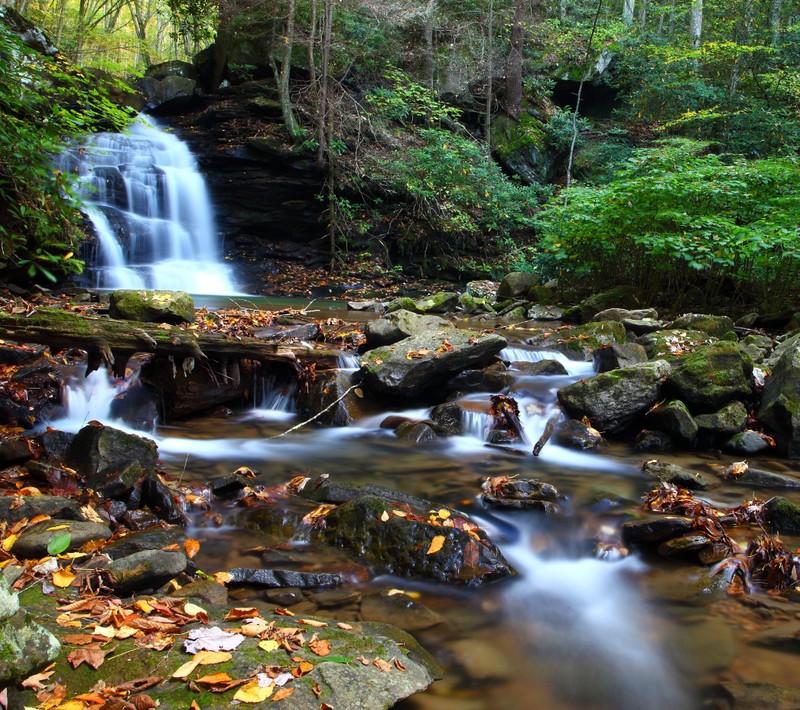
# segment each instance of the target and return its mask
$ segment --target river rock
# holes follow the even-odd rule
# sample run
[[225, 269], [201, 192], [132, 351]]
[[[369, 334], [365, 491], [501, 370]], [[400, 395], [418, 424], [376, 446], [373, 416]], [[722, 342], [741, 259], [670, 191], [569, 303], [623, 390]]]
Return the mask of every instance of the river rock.
[[103, 548], [103, 553], [107, 555], [112, 559], [117, 559], [131, 555], [135, 553], [150, 550], [159, 550], [175, 546], [182, 546], [187, 537], [182, 527], [176, 525], [167, 527], [156, 525], [149, 529], [130, 533], [112, 541]]
[[771, 444], [760, 432], [751, 429], [747, 429], [735, 434], [722, 444], [723, 450], [736, 454], [747, 455], [754, 455], [770, 448]]
[[382, 318], [368, 321], [365, 325], [365, 333], [368, 349], [392, 344], [411, 336], [418, 335], [433, 330], [453, 327], [451, 323], [445, 319], [435, 315], [424, 315], [403, 309], [392, 312]]
[[533, 362], [525, 361], [512, 361], [511, 366], [512, 370], [522, 376], [567, 376], [568, 372], [565, 366], [557, 360], [551, 359], [545, 359]]
[[730, 550], [726, 549], [716, 553], [723, 555], [718, 559], [713, 559], [716, 551], [707, 549], [713, 546], [713, 542], [708, 536], [698, 533], [688, 533], [661, 543], [658, 548], [658, 554], [662, 557], [669, 559], [698, 559], [701, 554], [705, 553], [704, 559], [708, 560], [706, 564], [717, 562], [730, 554]]
[[26, 610], [20, 608], [18, 595], [12, 593], [4, 577], [0, 574], [0, 687], [12, 688], [32, 674], [55, 660], [60, 649], [59, 641], [48, 631], [38, 624]]
[[455, 311], [459, 300], [459, 294], [455, 292], [446, 292], [442, 291], [420, 299], [415, 302], [417, 309], [422, 313], [427, 314], [446, 313]]
[[25, 518], [31, 519], [39, 515], [45, 515], [54, 518], [77, 520], [83, 520], [84, 516], [80, 509], [78, 501], [73, 499], [50, 495], [32, 496], [10, 495], [12, 496], [0, 496], [0, 519], [10, 523], [14, 523]]
[[634, 288], [629, 286], [621, 286], [602, 292], [594, 294], [580, 303], [577, 308], [582, 322], [587, 322], [596, 314], [609, 308], [636, 309], [640, 304]]
[[693, 411], [706, 412], [717, 410], [731, 401], [737, 399], [748, 399], [752, 396], [751, 381], [753, 366], [752, 361], [741, 351], [736, 343], [725, 341], [720, 341], [703, 347], [684, 357], [668, 378], [667, 387]]
[[671, 463], [649, 460], [642, 465], [642, 471], [649, 477], [685, 488], [695, 490], [705, 490], [719, 484], [718, 479]]
[[292, 587], [300, 589], [314, 589], [337, 586], [344, 584], [346, 580], [344, 576], [340, 574], [302, 572], [294, 570], [239, 568], [235, 568], [228, 571], [231, 576], [231, 583], [237, 583], [248, 584], [271, 588], [279, 588]]
[[112, 292], [110, 296], [109, 313], [112, 318], [143, 322], [177, 324], [194, 322], [195, 307], [192, 298], [188, 293], [182, 291], [128, 290], [121, 289]]
[[512, 372], [502, 361], [497, 361], [481, 369], [465, 369], [448, 379], [444, 386], [444, 394], [449, 397], [456, 396], [471, 392], [497, 392], [512, 387], [516, 381], [516, 373]]
[[488, 299], [480, 298], [474, 296], [468, 293], [462, 293], [459, 297], [458, 303], [456, 309], [466, 315], [471, 316], [484, 313], [487, 314], [495, 314], [493, 302]]
[[740, 347], [748, 353], [755, 363], [759, 364], [763, 362], [767, 356], [772, 350], [774, 346], [774, 341], [767, 336], [756, 334], [749, 334], [742, 338], [739, 342]]
[[[339, 505], [327, 514], [321, 534], [328, 543], [345, 548], [374, 568], [377, 572], [452, 584], [475, 585], [513, 575], [514, 571], [497, 548], [477, 525], [467, 533], [465, 529], [432, 524], [428, 521], [429, 509], [413, 509], [415, 519], [395, 515], [396, 508], [387, 499], [374, 496], [365, 496]], [[461, 515], [452, 515], [448, 518], [469, 528], [474, 524]], [[442, 547], [429, 554], [428, 550], [435, 546], [434, 538]]]
[[592, 356], [593, 366], [596, 372], [606, 372], [611, 370], [647, 362], [648, 358], [645, 348], [637, 343], [625, 343], [605, 347], [601, 347], [593, 351]]
[[441, 435], [448, 435], [457, 436], [463, 434], [464, 430], [464, 412], [460, 405], [456, 402], [447, 402], [433, 408], [430, 413], [430, 419], [436, 432]]
[[735, 401], [727, 404], [716, 412], [709, 414], [696, 415], [695, 420], [700, 431], [706, 432], [720, 436], [730, 436], [743, 430], [747, 419], [747, 409], [740, 401]]
[[764, 510], [767, 520], [776, 532], [791, 534], [800, 533], [800, 505], [780, 496], [776, 496], [767, 501]]
[[603, 438], [599, 431], [579, 420], [575, 419], [564, 419], [557, 424], [553, 436], [553, 442], [561, 446], [583, 450], [593, 449], [605, 443]]
[[34, 440], [27, 437], [18, 437], [16, 438], [6, 439], [0, 442], [0, 466], [10, 466], [23, 463], [29, 460], [35, 456], [36, 444]]
[[701, 331], [674, 329], [665, 329], [651, 332], [641, 336], [636, 341], [645, 348], [649, 359], [663, 359], [672, 362], [694, 351], [698, 348], [713, 343], [716, 339]]
[[477, 298], [482, 298], [487, 299], [492, 302], [496, 301], [497, 291], [501, 282], [489, 280], [474, 280], [467, 283], [465, 287], [465, 293]]
[[429, 422], [423, 421], [408, 421], [401, 424], [395, 430], [395, 436], [407, 444], [423, 444], [435, 440], [437, 436], [436, 432]]
[[796, 710], [800, 705], [800, 689], [794, 687], [774, 685], [769, 683], [736, 681], [722, 681], [719, 686], [721, 700], [725, 703], [724, 707], [733, 710], [763, 710], [767, 707], [771, 710]]
[[109, 571], [113, 573], [116, 581], [112, 584], [114, 589], [118, 594], [127, 594], [139, 591], [158, 589], [182, 573], [187, 569], [188, 559], [184, 553], [179, 551], [144, 550], [124, 557], [117, 558], [108, 565]]
[[773, 350], [769, 354], [765, 360], [765, 364], [768, 369], [774, 369], [786, 352], [796, 350], [800, 345], [800, 332], [795, 333], [787, 336], [779, 336]]
[[69, 545], [65, 551], [75, 551], [87, 542], [98, 540], [107, 540], [113, 535], [110, 528], [104, 524], [93, 522], [53, 518], [31, 525], [23, 531], [12, 547], [13, 555], [23, 559], [37, 559], [48, 555], [47, 547], [52, 539], [62, 534], [69, 533], [71, 537]]
[[698, 426], [685, 404], [678, 400], [674, 400], [658, 404], [648, 412], [646, 420], [647, 424], [667, 433], [675, 439], [687, 445], [693, 444], [699, 431]]
[[634, 334], [636, 336], [640, 336], [655, 332], [664, 328], [664, 322], [650, 318], [635, 319], [629, 318], [621, 321], [627, 331]]
[[660, 398], [662, 385], [670, 371], [670, 365], [662, 360], [618, 369], [576, 382], [558, 391], [559, 402], [573, 418], [588, 417], [593, 427], [603, 433], [619, 433], [638, 423], [640, 419]]
[[670, 434], [661, 431], [655, 430], [644, 429], [637, 434], [634, 443], [634, 451], [638, 453], [665, 453], [674, 450], [674, 443]]
[[595, 350], [602, 347], [626, 343], [627, 339], [625, 328], [622, 324], [614, 321], [603, 321], [590, 323], [555, 332], [551, 330], [543, 330], [527, 339], [527, 344], [559, 352], [574, 360], [590, 361]]
[[83, 478], [86, 486], [94, 488], [103, 485], [108, 479], [123, 471], [133, 462], [137, 462], [145, 473], [153, 471], [158, 458], [157, 448], [152, 440], [94, 422], [82, 428], [75, 437], [65, 457], [65, 463], [77, 471]]
[[730, 483], [740, 483], [747, 486], [756, 487], [778, 488], [795, 489], [800, 488], [800, 481], [792, 477], [760, 469], [753, 468], [748, 466], [746, 470], [738, 476], [726, 478], [726, 481]]
[[541, 283], [541, 275], [529, 272], [510, 272], [504, 276], [499, 285], [497, 291], [497, 299], [500, 300], [520, 298], [525, 298], [532, 287], [537, 286]]
[[526, 315], [526, 319], [530, 320], [545, 321], [561, 320], [564, 315], [564, 309], [558, 306], [551, 305], [535, 304], [528, 309]]
[[301, 388], [297, 395], [297, 409], [302, 421], [318, 415], [315, 422], [324, 426], [339, 427], [348, 426], [361, 416], [361, 400], [354, 390], [349, 389], [354, 385], [354, 372], [336, 370], [327, 372], [319, 372], [307, 388]]
[[194, 100], [198, 82], [194, 79], [174, 74], [170, 74], [161, 79], [150, 76], [144, 76], [136, 82], [136, 87], [145, 95], [146, 101], [145, 109], [154, 114], [169, 114], [184, 111], [189, 108]]
[[764, 386], [761, 402], [756, 412], [757, 419], [769, 428], [774, 435], [780, 447], [785, 450], [790, 458], [800, 458], [800, 339], [790, 347], [784, 350], [774, 367]]
[[361, 357], [361, 364], [365, 385], [377, 395], [383, 397], [394, 397], [404, 400], [423, 396], [449, 377], [460, 371], [488, 364], [507, 344], [505, 339], [498, 335], [458, 329], [439, 329], [430, 332], [410, 337], [390, 346], [370, 350]]
[[694, 527], [691, 519], [682, 517], [663, 515], [643, 520], [627, 521], [622, 526], [621, 535], [625, 544], [659, 543], [678, 537], [691, 531]]
[[720, 316], [704, 314], [691, 313], [687, 313], [674, 320], [669, 326], [674, 329], [681, 329], [698, 331], [702, 331], [713, 337], [721, 339], [728, 334], [734, 331], [735, 326], [733, 320], [727, 316]]
[[629, 310], [624, 308], [612, 307], [603, 310], [595, 314], [590, 321], [603, 321], [607, 320], [621, 322], [630, 319], [638, 320], [639, 319], [658, 319], [658, 312], [653, 308]]
[[550, 514], [558, 511], [558, 504], [566, 498], [554, 485], [535, 479], [520, 479], [516, 478], [505, 480], [498, 484], [490, 478], [484, 481], [482, 485], [482, 500], [487, 504], [495, 507], [540, 510]]

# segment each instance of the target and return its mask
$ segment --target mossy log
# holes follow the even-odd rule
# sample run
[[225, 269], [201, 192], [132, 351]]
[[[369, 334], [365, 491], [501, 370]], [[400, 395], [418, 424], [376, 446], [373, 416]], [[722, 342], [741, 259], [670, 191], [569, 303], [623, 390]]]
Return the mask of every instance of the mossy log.
[[281, 362], [299, 372], [304, 362], [316, 363], [319, 370], [323, 366], [334, 366], [340, 352], [334, 348], [314, 348], [304, 344], [271, 343], [255, 338], [233, 338], [223, 334], [192, 331], [169, 325], [117, 320], [96, 316], [83, 315], [59, 309], [40, 309], [28, 316], [10, 314], [0, 311], [0, 337], [22, 343], [41, 343], [58, 349], [71, 347], [84, 350], [88, 353], [87, 375], [104, 363], [118, 376], [123, 376], [128, 359], [135, 353], [152, 353], [159, 356], [191, 358], [203, 363], [209, 360], [246, 359], [264, 363]]

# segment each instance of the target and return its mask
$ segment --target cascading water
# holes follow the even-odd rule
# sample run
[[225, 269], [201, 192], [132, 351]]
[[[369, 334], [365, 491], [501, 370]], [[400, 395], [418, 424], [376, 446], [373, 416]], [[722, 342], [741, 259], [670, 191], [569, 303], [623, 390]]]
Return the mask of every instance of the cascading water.
[[191, 293], [229, 295], [238, 293], [230, 268], [221, 258], [211, 205], [203, 178], [188, 147], [175, 136], [161, 130], [150, 118], [140, 117], [125, 134], [104, 133], [93, 136], [88, 144], [70, 156], [72, 164], [67, 167], [78, 174], [85, 214], [93, 224], [98, 240], [97, 262], [90, 270], [96, 288], [146, 288], [184, 290]]

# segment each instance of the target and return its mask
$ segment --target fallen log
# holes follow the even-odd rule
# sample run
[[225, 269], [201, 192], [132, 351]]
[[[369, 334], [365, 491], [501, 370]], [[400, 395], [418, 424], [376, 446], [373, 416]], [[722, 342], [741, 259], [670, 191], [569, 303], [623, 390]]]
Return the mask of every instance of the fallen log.
[[103, 363], [118, 376], [124, 375], [126, 364], [133, 353], [151, 353], [162, 357], [193, 358], [201, 364], [211, 360], [246, 359], [264, 363], [279, 362], [300, 371], [305, 363], [316, 363], [318, 369], [335, 366], [340, 350], [328, 347], [317, 348], [308, 344], [272, 343], [249, 337], [233, 338], [223, 334], [198, 332], [170, 325], [116, 320], [104, 317], [84, 315], [60, 309], [40, 309], [27, 316], [0, 312], [0, 337], [22, 343], [47, 344], [53, 349], [74, 348], [85, 350], [88, 356], [87, 375]]
[[561, 419], [562, 413], [559, 408], [548, 420], [543, 433], [533, 448], [532, 452], [534, 456], [538, 456], [544, 446], [552, 436], [558, 423]]

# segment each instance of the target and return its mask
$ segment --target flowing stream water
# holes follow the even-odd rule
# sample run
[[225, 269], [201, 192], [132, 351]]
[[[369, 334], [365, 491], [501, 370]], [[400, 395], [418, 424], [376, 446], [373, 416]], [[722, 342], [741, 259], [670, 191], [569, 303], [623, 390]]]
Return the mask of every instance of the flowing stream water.
[[[346, 428], [305, 427], [286, 436], [278, 436], [298, 421], [292, 394], [266, 379], [254, 383], [255, 403], [226, 418], [208, 416], [143, 432], [157, 442], [164, 467], [173, 480], [196, 486], [246, 465], [259, 472], [264, 485], [281, 484], [298, 475], [328, 474], [336, 480], [374, 483], [459, 508], [482, 524], [519, 572], [516, 578], [470, 590], [382, 576], [368, 580], [354, 574], [350, 586], [355, 595], [398, 588], [442, 618], [431, 627], [400, 611], [379, 618], [410, 629], [446, 669], [445, 678], [401, 705], [408, 710], [672, 710], [699, 707], [701, 694], [720, 680], [756, 680], [790, 685], [796, 657], [753, 640], [781, 615], [773, 610], [756, 613], [719, 593], [713, 569], [635, 553], [623, 559], [600, 559], [592, 552], [595, 541], [618, 542], [621, 522], [640, 512], [642, 495], [653, 486], [638, 468], [644, 458], [618, 442], [598, 451], [581, 452], [548, 443], [538, 458], [510, 447], [487, 447], [484, 440], [490, 393], [471, 394], [463, 399], [465, 435], [412, 446], [379, 425], [390, 412], [424, 420], [429, 410], [373, 411]], [[88, 211], [103, 244], [97, 285], [179, 287], [178, 276], [189, 276], [188, 291], [228, 293], [236, 288], [213, 240], [213, 217], [202, 209], [204, 189], [192, 178], [176, 177], [178, 171], [194, 171], [193, 160], [176, 139], [142, 122], [124, 136], [99, 136], [87, 153], [81, 176], [97, 191]], [[286, 540], [243, 526], [234, 505], [218, 500], [213, 511], [193, 517], [191, 535], [202, 542], [197, 563], [208, 573], [240, 566], [294, 565], [309, 570], [348, 569], [344, 556], [297, 539]], [[555, 404], [557, 389], [591, 373], [591, 365], [534, 351], [512, 340], [502, 357], [510, 361], [556, 358], [567, 367], [568, 376], [519, 376], [508, 393], [517, 399], [528, 440], [536, 442]], [[480, 483], [486, 476], [538, 477], [558, 487], [568, 497], [560, 515], [485, 509], [480, 501]], [[72, 381], [65, 391], [66, 412], [53, 426], [74, 432], [93, 418], [124, 429], [114, 399], [135, 382], [114, 380], [103, 371]], [[732, 458], [708, 452], [660, 457], [705, 471], [729, 464]], [[708, 498], [717, 505], [735, 505], [753, 493], [726, 483]], [[346, 606], [302, 610], [347, 620], [359, 614]], [[796, 470], [785, 459], [763, 459], [760, 466], [795, 476]], [[356, 355], [344, 353], [339, 366], [347, 371], [359, 367]], [[124, 225], [129, 234], [123, 247], [110, 237]], [[259, 544], [269, 551], [259, 561], [251, 551]], [[250, 601], [265, 603], [264, 592], [252, 591]]]

